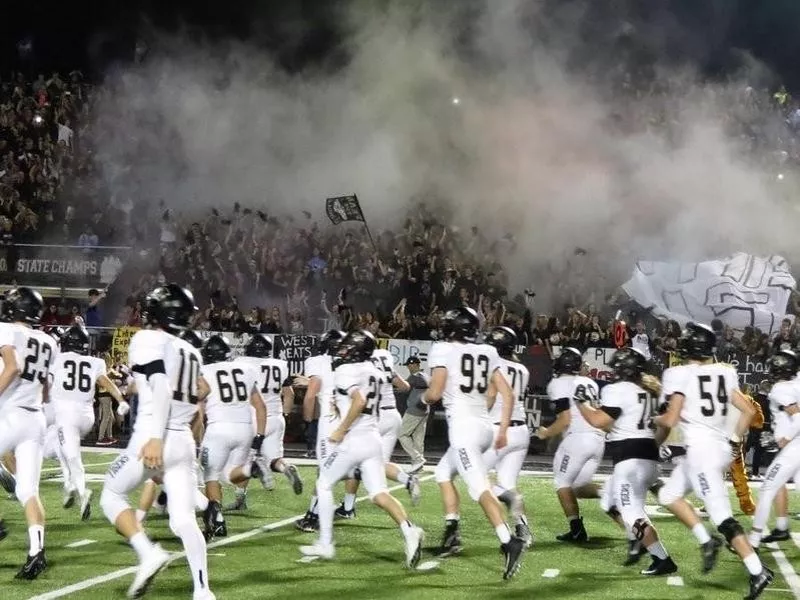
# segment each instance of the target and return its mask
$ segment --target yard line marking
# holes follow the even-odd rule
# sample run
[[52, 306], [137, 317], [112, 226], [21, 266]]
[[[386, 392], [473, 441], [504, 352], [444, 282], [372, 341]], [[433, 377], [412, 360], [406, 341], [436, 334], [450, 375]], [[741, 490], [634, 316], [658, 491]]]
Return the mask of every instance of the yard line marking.
[[65, 547], [68, 548], [76, 548], [85, 546], [96, 543], [96, 540], [84, 539], [66, 545]]
[[[83, 467], [87, 468], [103, 466], [108, 466], [114, 461], [108, 461], [106, 462], [86, 464]], [[58, 472], [62, 471], [60, 467], [49, 467], [41, 469], [41, 473]]]
[[669, 576], [667, 579], [667, 585], [680, 587], [684, 586], [684, 582], [681, 576]]
[[558, 576], [560, 572], [560, 570], [556, 569], [547, 569], [542, 573], [542, 577], [547, 578], [554, 578]]
[[797, 547], [800, 548], [800, 533], [795, 532], [791, 532], [791, 536], [792, 540]]
[[771, 553], [781, 573], [795, 598], [800, 600], [800, 579], [791, 564], [786, 557], [783, 551], [780, 550], [777, 543], [773, 542], [765, 545], [771, 550]]
[[226, 557], [226, 554], [224, 553], [207, 553], [208, 556], [222, 557]]
[[[40, 595], [33, 596], [28, 600], [50, 600], [64, 597], [101, 584], [134, 574], [138, 568], [134, 566], [115, 571], [66, 586]], [[303, 517], [305, 513], [291, 517], [209, 543], [207, 547], [210, 549], [228, 545], [253, 537], [262, 533], [275, 530], [292, 524]], [[184, 551], [172, 553], [170, 563], [186, 557]], [[405, 489], [405, 484], [390, 487], [389, 492]], [[434, 474], [421, 477], [419, 481], [433, 480]], [[356, 502], [367, 500], [368, 496], [357, 497]]]

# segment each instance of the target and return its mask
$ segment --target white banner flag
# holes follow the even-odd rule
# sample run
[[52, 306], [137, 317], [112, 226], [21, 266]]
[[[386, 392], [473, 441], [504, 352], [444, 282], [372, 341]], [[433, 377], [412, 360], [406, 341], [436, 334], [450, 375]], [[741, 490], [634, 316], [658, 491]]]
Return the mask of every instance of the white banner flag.
[[771, 335], [778, 332], [792, 291], [795, 287], [795, 280], [789, 271], [788, 263], [780, 255], [762, 258], [743, 253], [738, 253], [724, 259], [692, 263], [638, 262], [631, 278], [623, 287], [627, 294], [645, 308], [652, 308], [653, 314], [675, 320], [683, 326], [690, 321], [708, 324], [715, 318], [740, 331], [749, 325]]

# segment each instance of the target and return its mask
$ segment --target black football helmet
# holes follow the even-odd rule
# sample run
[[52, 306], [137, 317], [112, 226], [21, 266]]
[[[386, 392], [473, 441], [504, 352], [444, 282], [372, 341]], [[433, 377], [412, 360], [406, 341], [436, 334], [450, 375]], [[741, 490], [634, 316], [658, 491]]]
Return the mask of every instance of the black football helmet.
[[197, 349], [201, 349], [204, 345], [202, 340], [198, 334], [194, 331], [190, 329], [185, 329], [179, 337]]
[[647, 369], [648, 361], [645, 355], [640, 351], [631, 347], [627, 347], [616, 351], [610, 360], [609, 364], [616, 378], [621, 381], [631, 381], [638, 382]]
[[570, 374], [575, 375], [579, 374], [582, 368], [583, 362], [583, 357], [581, 352], [575, 348], [571, 347], [564, 347], [557, 358], [553, 361], [553, 370], [556, 375]]
[[187, 329], [191, 318], [198, 309], [195, 304], [193, 295], [189, 290], [173, 283], [156, 288], [148, 294], [145, 300], [143, 317], [146, 324], [158, 326], [171, 333], [175, 333]]
[[444, 339], [448, 341], [452, 341], [475, 342], [478, 337], [478, 333], [480, 326], [480, 322], [477, 313], [469, 307], [462, 306], [446, 312], [442, 320], [442, 331]]
[[494, 347], [502, 358], [511, 359], [514, 354], [514, 349], [518, 342], [518, 338], [515, 332], [510, 328], [503, 326], [498, 326], [492, 328], [486, 335], [483, 342]]
[[272, 344], [267, 337], [260, 333], [256, 333], [252, 337], [244, 349], [244, 355], [248, 357], [268, 358], [272, 358]]
[[201, 353], [205, 364], [210, 364], [229, 360], [231, 356], [231, 349], [229, 344], [223, 336], [219, 335], [212, 335], [205, 343], [202, 348]]
[[317, 356], [329, 354], [334, 355], [338, 345], [345, 336], [343, 331], [332, 329], [320, 336], [312, 352], [312, 355]]
[[65, 352], [73, 352], [87, 356], [89, 352], [90, 338], [88, 331], [82, 325], [73, 325], [62, 334], [59, 340], [61, 350]]
[[44, 303], [41, 295], [35, 290], [25, 286], [12, 289], [7, 292], [5, 296], [2, 308], [3, 320], [9, 322], [24, 322], [32, 324], [38, 324], [44, 309]]
[[792, 350], [780, 350], [768, 359], [767, 363], [769, 378], [773, 381], [786, 381], [794, 378], [797, 374], [799, 364], [797, 355]]
[[370, 360], [377, 345], [375, 338], [371, 333], [365, 330], [358, 330], [347, 333], [339, 344], [335, 355], [337, 364], [365, 362]]
[[682, 358], [698, 360], [710, 358], [714, 356], [716, 352], [716, 335], [712, 329], [707, 325], [689, 322], [678, 341], [678, 352]]

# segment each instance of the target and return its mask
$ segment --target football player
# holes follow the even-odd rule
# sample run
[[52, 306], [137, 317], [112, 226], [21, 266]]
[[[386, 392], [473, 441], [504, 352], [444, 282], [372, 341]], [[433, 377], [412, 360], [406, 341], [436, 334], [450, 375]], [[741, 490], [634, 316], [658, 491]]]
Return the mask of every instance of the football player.
[[128, 406], [116, 385], [108, 378], [105, 360], [89, 356], [89, 333], [82, 325], [73, 325], [60, 338], [61, 352], [53, 364], [53, 379], [50, 390], [50, 399], [54, 412], [60, 451], [67, 468], [66, 491], [64, 508], [72, 507], [76, 494], [80, 502], [81, 520], [90, 518], [92, 491], [86, 488], [85, 474], [80, 447], [81, 441], [94, 427], [94, 409], [95, 389], [98, 385], [115, 399], [120, 410], [127, 412]]
[[569, 531], [556, 537], [559, 541], [574, 542], [586, 542], [588, 538], [578, 504], [578, 498], [599, 498], [597, 486], [591, 481], [603, 456], [605, 444], [605, 432], [601, 429], [594, 427], [583, 418], [573, 399], [596, 406], [598, 402], [598, 386], [593, 380], [580, 374], [583, 365], [582, 354], [575, 348], [565, 347], [553, 363], [555, 378], [550, 381], [547, 387], [548, 396], [555, 406], [556, 420], [550, 427], [540, 427], [536, 436], [544, 440], [566, 432], [555, 454], [553, 463], [554, 481], [558, 498], [569, 524]]
[[[249, 452], [258, 453], [263, 445], [266, 422], [266, 410], [257, 386], [260, 374], [252, 364], [239, 360], [231, 360], [231, 348], [223, 336], [213, 335], [207, 341], [202, 350], [204, 365], [201, 370], [203, 377], [209, 384], [210, 392], [201, 405], [205, 412], [207, 423], [201, 451], [201, 464], [204, 470], [204, 479], [209, 503], [204, 515], [207, 539], [227, 536], [227, 531], [221, 507], [222, 493], [220, 482], [222, 477], [236, 485], [250, 479], [252, 461]], [[256, 415], [256, 423], [252, 423], [252, 412]], [[253, 428], [257, 433], [253, 438]]]
[[[345, 336], [344, 332], [337, 330], [330, 330], [321, 336], [312, 352], [305, 362], [304, 371], [308, 381], [303, 403], [303, 418], [307, 429], [312, 426], [317, 406], [319, 411], [316, 444], [316, 455], [319, 466], [327, 459], [330, 447], [328, 436], [339, 426], [339, 417], [335, 408], [335, 392], [332, 362], [332, 356], [336, 351], [340, 342]], [[309, 508], [305, 516], [297, 522], [297, 527], [303, 531], [310, 532], [317, 531], [319, 525], [317, 497], [315, 493], [311, 499]]]
[[152, 542], [142, 530], [127, 500], [127, 495], [148, 478], [160, 475], [168, 497], [169, 520], [171, 531], [181, 539], [186, 554], [194, 585], [193, 600], [212, 600], [216, 598], [209, 588], [206, 541], [195, 519], [195, 443], [190, 426], [196, 414], [198, 398], [208, 394], [208, 386], [200, 375], [201, 359], [199, 352], [176, 335], [187, 328], [192, 315], [197, 311], [191, 292], [175, 284], [168, 284], [152, 291], [146, 298], [144, 320], [147, 326], [132, 337], [129, 348], [129, 362], [138, 395], [138, 410], [133, 432], [127, 448], [108, 468], [101, 497], [101, 506], [107, 518], [130, 543], [138, 556], [139, 565], [127, 595], [132, 598], [141, 597], [157, 574], [167, 566], [171, 556]]
[[[768, 395], [775, 439], [781, 449], [770, 465], [761, 487], [749, 537], [749, 541], [754, 548], [758, 548], [761, 543], [783, 541], [790, 538], [787, 512], [788, 504], [781, 496], [787, 495], [786, 485], [790, 479], [800, 478], [800, 401], [800, 382], [795, 378], [800, 364], [795, 353], [789, 350], [780, 350], [768, 360], [769, 377], [774, 383]], [[773, 503], [776, 504], [776, 527], [769, 535], [762, 537]]]
[[[654, 576], [675, 573], [678, 568], [659, 539], [658, 532], [645, 513], [645, 502], [648, 490], [658, 477], [659, 444], [667, 437], [668, 431], [663, 428], [656, 433], [652, 427], [652, 419], [655, 415], [658, 390], [647, 390], [642, 379], [649, 366], [647, 357], [637, 349], [631, 347], [617, 350], [609, 363], [617, 381], [602, 388], [599, 409], [593, 408], [587, 400], [574, 399], [582, 417], [592, 426], [607, 431], [607, 451], [614, 465], [611, 481], [611, 494], [612, 502], [609, 515], [618, 512], [628, 532], [647, 549], [653, 558], [651, 566], [641, 571], [643, 575]], [[636, 563], [640, 554], [629, 547], [629, 556], [626, 565]]]
[[[468, 488], [471, 498], [479, 503], [497, 533], [504, 559], [504, 580], [513, 577], [519, 569], [525, 548], [525, 540], [512, 535], [504, 519], [502, 508], [489, 483], [488, 474], [483, 455], [493, 443], [499, 451], [508, 445], [507, 435], [514, 406], [513, 394], [502, 371], [503, 366], [494, 347], [478, 342], [479, 320], [476, 312], [465, 306], [446, 312], [442, 324], [443, 341], [432, 345], [428, 358], [431, 374], [430, 385], [422, 397], [424, 402], [432, 404], [442, 400], [448, 423], [449, 447], [435, 469], [435, 477], [440, 488], [445, 514], [446, 525], [440, 556], [458, 552], [461, 548], [458, 511], [459, 497], [453, 482], [456, 473], [462, 477]], [[489, 396], [495, 394], [494, 387], [502, 397], [502, 409], [499, 427], [495, 429], [488, 410]]]
[[[662, 396], [667, 402], [666, 411], [654, 419], [656, 424], [670, 429], [679, 426], [686, 446], [686, 458], [676, 467], [659, 493], [659, 502], [679, 518], [693, 533], [701, 545], [704, 572], [709, 571], [715, 563], [720, 541], [711, 538], [684, 497], [691, 489], [703, 502], [710, 519], [743, 561], [750, 575], [748, 600], [758, 597], [773, 579], [773, 572], [763, 566], [739, 523], [733, 516], [724, 476], [735, 454], [739, 452], [742, 438], [747, 432], [755, 410], [739, 389], [737, 372], [731, 365], [713, 363], [717, 336], [709, 326], [689, 323], [679, 342], [680, 352], [687, 359], [685, 364], [667, 369], [663, 375]], [[729, 436], [726, 418], [730, 404], [740, 412], [734, 432]]]
[[[528, 451], [530, 439], [530, 432], [527, 426], [524, 402], [529, 379], [529, 372], [514, 353], [518, 342], [516, 333], [508, 327], [494, 327], [485, 337], [485, 343], [494, 347], [498, 352], [505, 376], [514, 395], [515, 401], [510, 423], [507, 434], [508, 443], [503, 449], [498, 450], [492, 446], [483, 454], [487, 470], [495, 469], [497, 474], [497, 482], [493, 489], [494, 494], [504, 503], [515, 522], [515, 535], [524, 540], [527, 548], [533, 544], [533, 538], [525, 511], [522, 495], [517, 491], [518, 478]], [[496, 402], [496, 389], [492, 389], [488, 399], [492, 405], [490, 416], [495, 428], [495, 434], [498, 433], [502, 417], [502, 402]]]
[[335, 553], [332, 535], [334, 512], [333, 486], [358, 468], [363, 482], [371, 500], [393, 518], [398, 525], [405, 540], [406, 565], [413, 570], [420, 560], [424, 531], [410, 522], [403, 507], [387, 490], [381, 440], [376, 415], [384, 374], [376, 368], [371, 359], [376, 344], [373, 336], [368, 331], [355, 331], [346, 335], [339, 345], [334, 363], [335, 407], [341, 416], [341, 422], [329, 436], [330, 443], [336, 444], [320, 467], [317, 489], [319, 507], [320, 537], [316, 544], [299, 548], [304, 555], [332, 559]]
[[16, 496], [23, 507], [28, 525], [29, 549], [25, 563], [15, 577], [22, 579], [34, 580], [47, 566], [44, 547], [44, 512], [39, 496], [39, 485], [42, 463], [43, 442], [46, 428], [42, 405], [48, 398], [48, 383], [51, 366], [59, 353], [52, 337], [31, 327], [38, 324], [43, 310], [43, 300], [39, 293], [27, 287], [20, 287], [7, 292], [2, 308], [4, 317], [12, 325], [0, 327], [0, 355], [3, 365], [0, 375], [0, 432], [0, 456], [13, 450], [16, 460]]

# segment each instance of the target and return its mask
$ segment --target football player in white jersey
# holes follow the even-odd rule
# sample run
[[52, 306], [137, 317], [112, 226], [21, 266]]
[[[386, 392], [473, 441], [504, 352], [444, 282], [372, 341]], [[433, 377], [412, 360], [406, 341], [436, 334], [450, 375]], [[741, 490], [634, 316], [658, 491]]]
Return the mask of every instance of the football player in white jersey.
[[567, 346], [553, 362], [554, 377], [547, 385], [547, 394], [554, 404], [557, 420], [549, 427], [540, 427], [536, 435], [541, 439], [552, 438], [566, 431], [555, 454], [553, 463], [554, 481], [558, 498], [569, 524], [569, 531], [556, 537], [560, 541], [581, 543], [589, 540], [579, 509], [578, 498], [599, 498], [597, 486], [591, 481], [603, 456], [605, 444], [605, 431], [592, 426], [584, 419], [572, 399], [588, 402], [592, 406], [598, 406], [598, 385], [590, 378], [580, 375], [583, 363], [581, 351]]
[[[496, 349], [500, 358], [504, 374], [514, 395], [515, 402], [507, 435], [508, 443], [501, 451], [491, 446], [484, 454], [487, 470], [495, 469], [497, 474], [497, 482], [493, 490], [498, 499], [505, 504], [510, 514], [515, 519], [515, 535], [525, 541], [526, 547], [530, 548], [533, 542], [533, 537], [529, 527], [522, 496], [517, 490], [517, 482], [530, 444], [530, 430], [528, 429], [524, 403], [529, 379], [529, 371], [519, 360], [515, 354], [515, 348], [518, 344], [517, 334], [509, 327], [494, 327], [485, 337], [484, 341]], [[490, 417], [497, 433], [502, 417], [502, 401], [496, 401], [496, 390], [489, 397], [491, 404]]]
[[144, 594], [152, 580], [169, 563], [170, 555], [151, 541], [143, 531], [128, 501], [128, 494], [148, 478], [159, 475], [168, 495], [169, 524], [173, 533], [181, 539], [186, 554], [194, 585], [193, 600], [211, 600], [215, 598], [209, 587], [206, 542], [195, 518], [195, 443], [190, 426], [196, 414], [198, 398], [208, 394], [208, 386], [200, 375], [201, 359], [199, 351], [176, 335], [187, 328], [192, 315], [197, 310], [191, 293], [175, 284], [168, 284], [152, 291], [146, 298], [144, 321], [146, 328], [139, 331], [132, 337], [129, 347], [129, 362], [138, 395], [138, 409], [132, 436], [127, 448], [108, 468], [101, 497], [101, 506], [106, 517], [129, 542], [138, 556], [139, 566], [128, 592], [130, 598], [139, 598]]
[[[666, 411], [653, 420], [656, 424], [670, 429], [679, 426], [686, 446], [686, 457], [673, 471], [659, 493], [659, 502], [679, 518], [693, 533], [700, 544], [703, 557], [703, 569], [706, 573], [714, 566], [720, 539], [712, 539], [685, 498], [691, 490], [703, 502], [710, 519], [743, 561], [750, 575], [748, 600], [758, 597], [773, 579], [773, 573], [763, 565], [751, 546], [741, 525], [733, 516], [724, 477], [735, 454], [739, 453], [742, 438], [748, 431], [750, 422], [755, 414], [755, 408], [739, 389], [737, 372], [731, 365], [714, 363], [716, 336], [711, 327], [690, 323], [679, 341], [679, 350], [687, 363], [665, 370], [662, 381], [662, 396], [667, 402]], [[740, 412], [734, 432], [730, 435], [727, 421], [729, 403]]]
[[[254, 334], [244, 349], [244, 356], [239, 359], [255, 367], [259, 373], [258, 386], [262, 400], [266, 408], [267, 421], [265, 438], [253, 471], [253, 477], [259, 477], [265, 489], [274, 489], [271, 472], [284, 474], [292, 486], [294, 493], [298, 495], [302, 493], [303, 483], [296, 466], [285, 461], [283, 441], [286, 425], [285, 416], [291, 413], [294, 401], [294, 394], [287, 361], [279, 359], [272, 358], [272, 345], [268, 338], [261, 334]], [[245, 494], [247, 482], [237, 486], [237, 502], [228, 509], [246, 508]]]
[[774, 382], [768, 395], [775, 439], [781, 449], [770, 465], [758, 495], [758, 500], [748, 540], [755, 549], [762, 544], [790, 539], [788, 519], [786, 515], [778, 515], [776, 519], [776, 528], [769, 534], [762, 538], [763, 532], [769, 518], [771, 509], [779, 493], [786, 493], [786, 485], [790, 479], [800, 480], [800, 381], [796, 379], [799, 363], [796, 354], [789, 350], [780, 350], [768, 360], [769, 378]]
[[[201, 464], [204, 470], [204, 480], [209, 503], [204, 515], [206, 539], [227, 536], [227, 530], [221, 508], [222, 490], [220, 482], [222, 478], [234, 484], [242, 483], [251, 477], [252, 458], [261, 450], [266, 424], [266, 410], [258, 388], [260, 374], [254, 365], [240, 360], [231, 360], [231, 348], [223, 336], [213, 335], [206, 342], [202, 351], [204, 363], [201, 372], [210, 389], [209, 395], [199, 404], [206, 416], [207, 424], [201, 450]], [[250, 413], [255, 413], [255, 425]]]
[[[468, 488], [470, 497], [479, 503], [498, 536], [504, 558], [504, 580], [513, 577], [519, 569], [526, 542], [512, 533], [504, 519], [502, 508], [490, 485], [483, 455], [493, 444], [500, 451], [508, 445], [507, 435], [514, 406], [513, 394], [503, 373], [503, 366], [495, 349], [487, 344], [477, 343], [479, 324], [477, 313], [470, 308], [462, 307], [446, 312], [442, 324], [443, 342], [437, 342], [431, 347], [428, 358], [431, 374], [431, 383], [421, 399], [430, 405], [442, 400], [448, 424], [449, 447], [435, 469], [435, 477], [441, 492], [446, 524], [440, 556], [460, 551], [459, 514], [459, 497], [452, 480], [456, 474], [461, 476]], [[499, 427], [495, 429], [489, 414], [489, 396], [495, 393], [493, 387], [502, 396], [502, 409]]]
[[[655, 415], [658, 390], [645, 389], [642, 378], [648, 368], [648, 358], [640, 351], [633, 347], [617, 350], [609, 363], [617, 381], [602, 388], [599, 408], [595, 409], [585, 400], [574, 400], [582, 416], [590, 425], [608, 431], [607, 449], [614, 466], [610, 484], [612, 501], [609, 513], [618, 512], [628, 532], [648, 550], [653, 560], [651, 566], [640, 572], [647, 576], [667, 575], [677, 571], [677, 567], [660, 540], [655, 527], [646, 515], [645, 504], [648, 489], [658, 477], [659, 444], [666, 438], [668, 431], [663, 428], [657, 432], [652, 428], [652, 419]], [[626, 565], [636, 563], [640, 554], [629, 550], [629, 557]]]
[[25, 512], [29, 536], [29, 551], [25, 563], [15, 577], [22, 579], [35, 579], [47, 566], [44, 548], [44, 512], [39, 496], [39, 482], [46, 425], [42, 407], [43, 400], [47, 400], [49, 371], [59, 352], [53, 338], [43, 332], [34, 330], [32, 326], [38, 324], [43, 310], [43, 300], [39, 293], [27, 287], [19, 287], [8, 292], [3, 303], [3, 315], [10, 325], [0, 327], [0, 355], [3, 365], [0, 379], [0, 455], [13, 451], [16, 459], [16, 495]]
[[[306, 359], [303, 372], [308, 381], [303, 403], [303, 418], [307, 430], [313, 426], [318, 409], [316, 444], [316, 455], [319, 466], [327, 459], [330, 446], [328, 436], [338, 427], [340, 420], [335, 405], [335, 391], [332, 358], [345, 334], [338, 330], [330, 330], [321, 336], [312, 352], [311, 356]], [[319, 529], [318, 500], [315, 493], [311, 499], [308, 511], [304, 517], [297, 522], [297, 528], [308, 533]]]
[[299, 548], [304, 555], [332, 559], [335, 553], [332, 536], [334, 513], [333, 485], [353, 472], [356, 468], [360, 469], [362, 480], [371, 500], [393, 518], [401, 530], [405, 543], [406, 565], [413, 570], [420, 560], [424, 532], [410, 522], [402, 505], [388, 492], [381, 443], [376, 415], [383, 375], [370, 360], [376, 344], [373, 336], [367, 330], [348, 333], [339, 345], [334, 361], [335, 407], [341, 417], [341, 423], [329, 435], [330, 442], [336, 445], [321, 465], [317, 485], [319, 507], [320, 537], [316, 544]]

